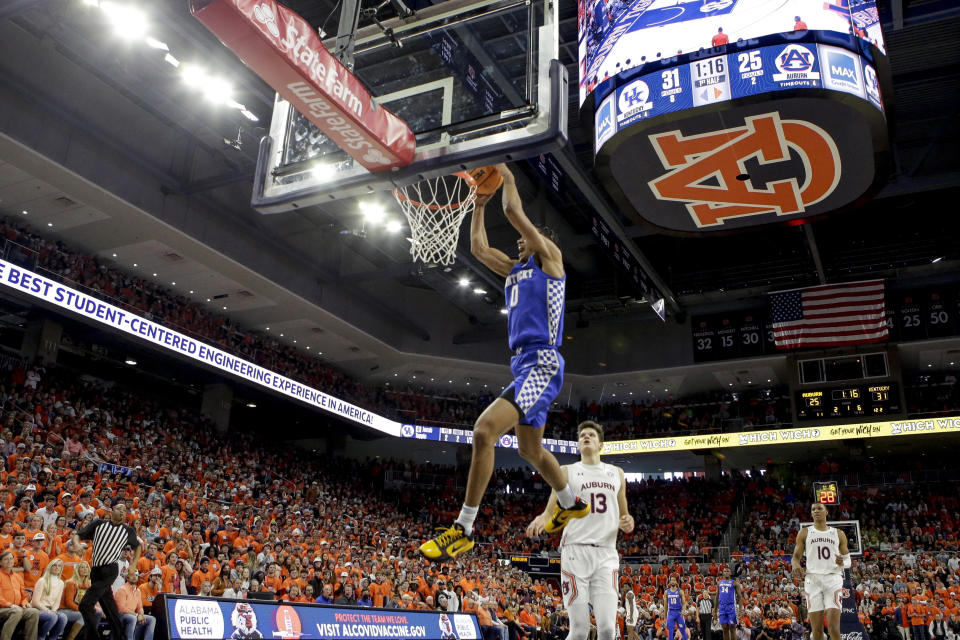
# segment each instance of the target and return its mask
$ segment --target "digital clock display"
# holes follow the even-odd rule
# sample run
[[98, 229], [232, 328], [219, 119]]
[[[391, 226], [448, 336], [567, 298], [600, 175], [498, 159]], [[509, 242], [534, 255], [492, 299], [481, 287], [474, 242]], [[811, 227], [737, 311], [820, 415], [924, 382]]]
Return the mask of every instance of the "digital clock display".
[[839, 503], [839, 491], [837, 481], [822, 481], [813, 483], [815, 497], [815, 501], [827, 505], [835, 505]]
[[797, 391], [795, 395], [796, 409], [797, 421], [841, 419], [851, 417], [874, 417], [901, 414], [899, 386], [893, 381], [880, 384], [863, 384]]

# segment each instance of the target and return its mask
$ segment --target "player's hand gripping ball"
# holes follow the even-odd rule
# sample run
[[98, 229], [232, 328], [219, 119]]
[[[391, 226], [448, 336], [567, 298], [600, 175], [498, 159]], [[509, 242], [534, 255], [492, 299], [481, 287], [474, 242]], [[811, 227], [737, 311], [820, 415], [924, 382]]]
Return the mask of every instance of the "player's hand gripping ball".
[[503, 184], [503, 177], [493, 165], [472, 170], [468, 172], [477, 184], [477, 192], [478, 196], [490, 196], [500, 189]]

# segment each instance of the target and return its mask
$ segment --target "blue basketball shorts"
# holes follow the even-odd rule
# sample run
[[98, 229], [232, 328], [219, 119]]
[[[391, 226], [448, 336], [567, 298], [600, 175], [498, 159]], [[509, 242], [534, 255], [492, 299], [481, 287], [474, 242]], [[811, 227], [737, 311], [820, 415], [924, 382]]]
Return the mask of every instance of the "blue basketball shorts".
[[736, 606], [721, 606], [718, 610], [718, 619], [720, 624], [725, 625], [736, 625], [737, 621]]
[[514, 380], [500, 396], [512, 403], [520, 415], [519, 424], [540, 428], [545, 427], [548, 410], [562, 388], [565, 361], [557, 349], [553, 348], [530, 349], [511, 358], [510, 366]]

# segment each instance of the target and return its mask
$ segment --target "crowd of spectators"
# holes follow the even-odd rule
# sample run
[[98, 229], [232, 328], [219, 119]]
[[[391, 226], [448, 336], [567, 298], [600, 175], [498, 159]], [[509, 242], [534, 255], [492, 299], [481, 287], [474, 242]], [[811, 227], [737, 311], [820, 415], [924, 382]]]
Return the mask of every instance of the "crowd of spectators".
[[[478, 522], [478, 549], [454, 565], [428, 566], [416, 556], [416, 547], [437, 525], [450, 521], [460, 504], [452, 468], [380, 459], [359, 461], [279, 448], [244, 432], [220, 436], [201, 416], [115, 384], [102, 383], [56, 367], [27, 366], [11, 360], [0, 378], [0, 505], [3, 511], [0, 541], [13, 550], [11, 574], [0, 567], [0, 611], [3, 607], [3, 576], [17, 574], [32, 591], [58, 558], [66, 587], [91, 551], [74, 547], [69, 533], [121, 502], [145, 546], [137, 583], [127, 588], [134, 629], [149, 623], [135, 607], [137, 596], [146, 612], [159, 592], [196, 593], [243, 598], [250, 593], [270, 592], [280, 599], [423, 609], [476, 610], [488, 632], [514, 638], [562, 638], [566, 624], [556, 583], [532, 577], [507, 562], [513, 552], [541, 553], [551, 550], [555, 540], [523, 538], [523, 527], [545, 502], [547, 488], [538, 477], [523, 469], [498, 471]], [[639, 525], [631, 536], [622, 536], [621, 552], [633, 562], [622, 573], [621, 588], [635, 593], [643, 610], [638, 619], [642, 632], [662, 636], [661, 590], [669, 575], [677, 575], [690, 593], [690, 628], [706, 636], [697, 616], [697, 599], [709, 597], [723, 564], [710, 556], [742, 496], [749, 496], [748, 514], [734, 564], [747, 594], [743, 630], [751, 640], [785, 640], [803, 637], [802, 604], [787, 561], [794, 529], [809, 506], [799, 490], [783, 489], [773, 480], [754, 474], [713, 482], [698, 478], [675, 482], [649, 481], [628, 486], [628, 501]], [[854, 574], [865, 623], [876, 629], [926, 599], [923, 620], [933, 622], [942, 609], [948, 622], [957, 605], [957, 487], [933, 485], [844, 491], [844, 517], [857, 515], [871, 552], [856, 564]], [[37, 631], [68, 636], [75, 627], [60, 626], [38, 608]], [[428, 476], [449, 478], [427, 490], [414, 480]], [[884, 599], [900, 595], [899, 574], [908, 588], [909, 601]], [[56, 612], [68, 616], [70, 599], [63, 595]], [[385, 483], [387, 477], [412, 479], [410, 485]], [[26, 612], [35, 597], [24, 591]], [[29, 640], [32, 621], [22, 618]], [[915, 574], [921, 593], [907, 579]]]

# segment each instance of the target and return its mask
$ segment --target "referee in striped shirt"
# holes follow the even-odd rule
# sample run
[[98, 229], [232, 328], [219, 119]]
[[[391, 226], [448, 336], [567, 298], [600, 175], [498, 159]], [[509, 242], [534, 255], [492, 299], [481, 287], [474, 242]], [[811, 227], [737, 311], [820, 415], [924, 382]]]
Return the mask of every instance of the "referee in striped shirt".
[[126, 507], [122, 500], [118, 500], [112, 509], [109, 520], [97, 519], [74, 535], [74, 541], [78, 546], [81, 540], [92, 540], [93, 545], [91, 563], [91, 584], [83, 596], [78, 607], [84, 621], [84, 628], [87, 640], [98, 640], [97, 625], [99, 618], [94, 609], [98, 601], [105, 614], [112, 632], [111, 637], [118, 640], [126, 638], [125, 627], [117, 607], [111, 588], [119, 573], [118, 561], [123, 550], [128, 546], [134, 548], [134, 556], [129, 567], [129, 574], [135, 575], [142, 548], [134, 529], [124, 523], [127, 512]]

